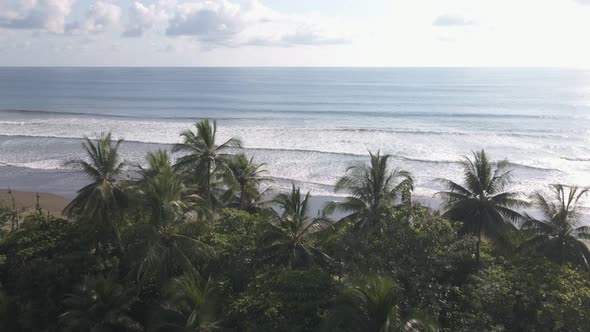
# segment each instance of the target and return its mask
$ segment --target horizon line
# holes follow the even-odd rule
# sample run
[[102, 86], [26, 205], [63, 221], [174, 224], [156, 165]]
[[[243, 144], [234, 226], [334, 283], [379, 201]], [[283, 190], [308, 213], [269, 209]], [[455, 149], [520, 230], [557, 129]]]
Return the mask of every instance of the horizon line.
[[268, 66], [264, 65], [260, 66], [235, 66], [231, 65], [225, 66], [147, 66], [123, 65], [124, 66], [105, 65], [20, 65], [0, 65], [0, 68], [171, 68], [169, 69], [177, 68], [181, 69], [185, 68], [220, 69], [239, 69], [258, 69], [315, 69], [368, 69], [565, 69], [590, 70], [590, 66], [537, 66], [515, 65], [491, 66], [486, 65], [466, 66]]

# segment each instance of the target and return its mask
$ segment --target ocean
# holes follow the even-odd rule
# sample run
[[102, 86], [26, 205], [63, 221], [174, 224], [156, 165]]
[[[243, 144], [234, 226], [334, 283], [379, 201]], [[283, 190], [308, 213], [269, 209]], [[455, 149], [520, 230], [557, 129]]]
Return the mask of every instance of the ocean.
[[529, 194], [556, 182], [590, 187], [590, 71], [565, 69], [436, 68], [0, 68], [0, 187], [54, 192], [71, 198], [85, 180], [64, 165], [64, 161], [81, 156], [81, 137], [107, 131], [126, 141], [122, 152], [128, 164], [141, 164], [147, 151], [169, 147], [179, 141], [179, 133], [201, 118], [217, 119], [219, 142], [235, 135], [244, 141], [247, 152], [266, 164], [277, 190], [286, 190], [292, 181], [316, 195], [333, 195], [333, 185], [349, 165], [367, 160], [369, 150], [391, 155], [392, 166], [412, 172], [416, 179], [416, 195], [430, 197], [440, 189], [434, 179], [441, 177], [461, 181], [461, 157], [483, 147], [494, 160], [508, 158], [514, 170], [512, 189]]

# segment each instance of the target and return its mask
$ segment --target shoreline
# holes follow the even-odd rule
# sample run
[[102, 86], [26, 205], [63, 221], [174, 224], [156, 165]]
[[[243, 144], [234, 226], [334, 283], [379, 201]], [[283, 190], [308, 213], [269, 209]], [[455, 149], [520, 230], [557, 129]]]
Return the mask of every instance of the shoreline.
[[[0, 204], [8, 198], [6, 192], [9, 188], [23, 196], [19, 199], [15, 196], [19, 201], [20, 207], [34, 207], [37, 191], [41, 196], [41, 206], [52, 214], [61, 215], [61, 211], [76, 195], [78, 189], [88, 184], [86, 176], [75, 171], [56, 169], [46, 170], [3, 165], [0, 169]], [[331, 201], [341, 201], [343, 196], [324, 194], [314, 195], [312, 190], [310, 205], [310, 216], [316, 216], [318, 209], [321, 210], [325, 204]], [[413, 195], [412, 200], [432, 210], [440, 210], [442, 201], [435, 197]], [[580, 225], [590, 225], [590, 210], [583, 207], [580, 210]], [[336, 220], [346, 215], [345, 213], [335, 213], [330, 217]], [[49, 209], [44, 207], [42, 200], [47, 197]], [[523, 211], [535, 215], [535, 210], [528, 209]], [[279, 191], [273, 191], [274, 195]]]
[[[40, 208], [55, 216], [61, 216], [64, 208], [75, 196], [73, 193], [71, 197], [63, 195], [57, 192], [47, 191], [33, 191], [21, 190], [13, 187], [12, 190], [15, 200], [16, 207], [20, 209], [34, 209], [36, 205], [37, 195], [39, 193], [39, 202]], [[340, 196], [320, 195], [312, 195], [310, 198], [310, 216], [314, 216], [319, 215], [327, 203], [334, 201], [342, 201], [344, 197]], [[417, 196], [413, 196], [412, 200], [433, 211], [440, 211], [442, 201], [434, 197]], [[0, 188], [0, 206], [12, 207], [12, 199], [8, 192], [8, 188]], [[580, 220], [580, 225], [590, 225], [590, 215], [582, 213]], [[347, 215], [341, 212], [334, 212], [329, 218], [335, 220], [337, 220]], [[535, 215], [535, 210], [528, 209], [523, 212]]]

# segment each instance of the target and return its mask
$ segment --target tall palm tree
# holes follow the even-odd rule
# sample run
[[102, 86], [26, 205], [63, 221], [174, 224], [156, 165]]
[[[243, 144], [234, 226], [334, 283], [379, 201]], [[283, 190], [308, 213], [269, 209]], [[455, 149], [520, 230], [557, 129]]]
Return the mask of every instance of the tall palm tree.
[[113, 141], [110, 133], [103, 133], [93, 142], [86, 136], [82, 145], [86, 155], [86, 159], [73, 160], [66, 164], [73, 166], [90, 178], [92, 182], [79, 190], [77, 195], [65, 208], [63, 213], [67, 216], [77, 215], [82, 219], [109, 226], [114, 234], [121, 253], [124, 251], [117, 223], [121, 218], [123, 211], [127, 206], [127, 198], [123, 190], [116, 185], [117, 178], [121, 173], [124, 165], [119, 152], [123, 140]]
[[157, 331], [178, 331], [205, 332], [221, 330], [220, 322], [216, 305], [216, 288], [214, 283], [211, 278], [205, 279], [200, 276], [196, 270], [192, 269], [181, 276], [174, 278], [165, 290], [165, 294], [167, 298], [166, 307], [150, 330]]
[[158, 149], [157, 151], [153, 152], [147, 152], [146, 157], [147, 166], [145, 167], [139, 166], [139, 172], [143, 179], [148, 179], [157, 175], [168, 171], [173, 169], [171, 158], [167, 150]]
[[140, 324], [132, 319], [129, 314], [132, 302], [135, 300], [130, 291], [115, 281], [112, 277], [96, 276], [87, 276], [81, 285], [74, 294], [68, 295], [64, 302], [67, 311], [60, 316], [60, 323], [63, 327], [63, 331], [83, 331], [100, 332], [133, 331], [144, 331]]
[[300, 189], [293, 184], [291, 192], [287, 194], [283, 193], [276, 196], [271, 202], [278, 207], [278, 211], [273, 209], [273, 217], [270, 223], [273, 230], [271, 234], [273, 238], [272, 244], [269, 248], [274, 255], [286, 255], [289, 264], [308, 264], [315, 260], [325, 261], [332, 261], [332, 259], [320, 250], [311, 244], [311, 238], [315, 233], [327, 229], [330, 225], [328, 220], [320, 216], [317, 218], [309, 218], [310, 192], [302, 196]]
[[519, 193], [505, 191], [511, 180], [511, 171], [507, 160], [499, 161], [494, 168], [483, 150], [473, 153], [473, 161], [466, 156], [462, 162], [465, 186], [446, 179], [437, 179], [447, 190], [436, 193], [444, 200], [444, 217], [454, 220], [463, 222], [462, 232], [477, 235], [477, 242], [475, 250], [476, 261], [479, 262], [482, 234], [497, 241], [504, 239], [507, 233], [516, 229], [512, 222], [520, 220], [523, 216], [513, 209], [525, 207], [527, 203], [519, 198]]
[[236, 138], [231, 138], [218, 146], [216, 139], [217, 126], [216, 121], [203, 120], [194, 124], [197, 131], [187, 130], [183, 131], [181, 135], [183, 142], [175, 145], [172, 152], [184, 152], [186, 154], [177, 160], [176, 167], [179, 169], [200, 177], [199, 183], [202, 188], [204, 197], [206, 197], [209, 207], [212, 207], [212, 190], [211, 185], [213, 178], [215, 172], [226, 165], [228, 161], [228, 150], [232, 148], [241, 148], [242, 144], [240, 140]]
[[161, 162], [158, 174], [140, 180], [138, 194], [140, 204], [147, 212], [148, 218], [147, 223], [143, 223], [134, 225], [135, 231], [143, 233], [148, 240], [148, 249], [139, 269], [138, 277], [140, 278], [148, 271], [158, 271], [162, 282], [171, 277], [176, 266], [189, 264], [191, 256], [207, 250], [207, 246], [196, 239], [184, 234], [183, 230], [189, 220], [197, 218], [201, 215], [209, 215], [205, 202], [201, 197], [194, 195], [190, 189], [185, 187], [179, 176], [175, 173], [170, 162]]
[[393, 279], [386, 277], [372, 277], [358, 285], [347, 288], [335, 301], [324, 322], [323, 331], [350, 331], [385, 332], [425, 332], [437, 330], [436, 324], [429, 319], [418, 314], [405, 317], [401, 315], [397, 304], [400, 300], [398, 286]]
[[590, 251], [587, 246], [582, 240], [590, 240], [590, 227], [579, 225], [578, 201], [588, 193], [588, 189], [581, 189], [574, 186], [570, 187], [558, 184], [551, 186], [553, 197], [544, 197], [541, 193], [536, 193], [533, 198], [536, 205], [545, 218], [541, 221], [526, 213], [526, 220], [522, 226], [522, 230], [530, 230], [536, 235], [524, 243], [525, 246], [534, 246], [545, 255], [561, 265], [567, 262], [576, 263], [590, 270]]
[[400, 193], [407, 196], [413, 189], [413, 179], [409, 172], [402, 170], [396, 170], [390, 171], [388, 165], [390, 155], [381, 155], [379, 151], [375, 154], [369, 152], [370, 160], [370, 164], [356, 165], [348, 168], [345, 175], [339, 179], [335, 186], [335, 192], [347, 192], [351, 194], [342, 202], [333, 202], [328, 204], [325, 211], [328, 213], [338, 210], [345, 212], [353, 212], [345, 218], [357, 222], [357, 227], [361, 228], [376, 224], [379, 220], [386, 206], [395, 204], [396, 200], [400, 197]]
[[235, 191], [239, 192], [239, 209], [244, 210], [263, 195], [259, 190], [260, 185], [265, 182], [269, 182], [270, 178], [263, 176], [267, 171], [264, 169], [265, 163], [256, 163], [253, 156], [249, 159], [245, 153], [240, 153], [229, 159], [229, 163], [227, 164], [226, 181], [230, 188], [234, 188]]

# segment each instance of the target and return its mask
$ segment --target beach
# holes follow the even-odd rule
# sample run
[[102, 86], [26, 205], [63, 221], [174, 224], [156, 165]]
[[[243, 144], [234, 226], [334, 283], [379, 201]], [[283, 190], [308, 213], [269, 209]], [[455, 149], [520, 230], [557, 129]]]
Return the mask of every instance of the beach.
[[12, 190], [12, 195], [8, 193], [8, 190], [0, 189], [0, 204], [8, 207], [12, 207], [12, 202], [13, 196], [16, 208], [23, 210], [33, 210], [37, 208], [37, 193], [39, 196], [39, 208], [53, 215], [61, 215], [63, 210], [69, 202], [71, 200], [55, 194], [42, 192], [28, 192]]

